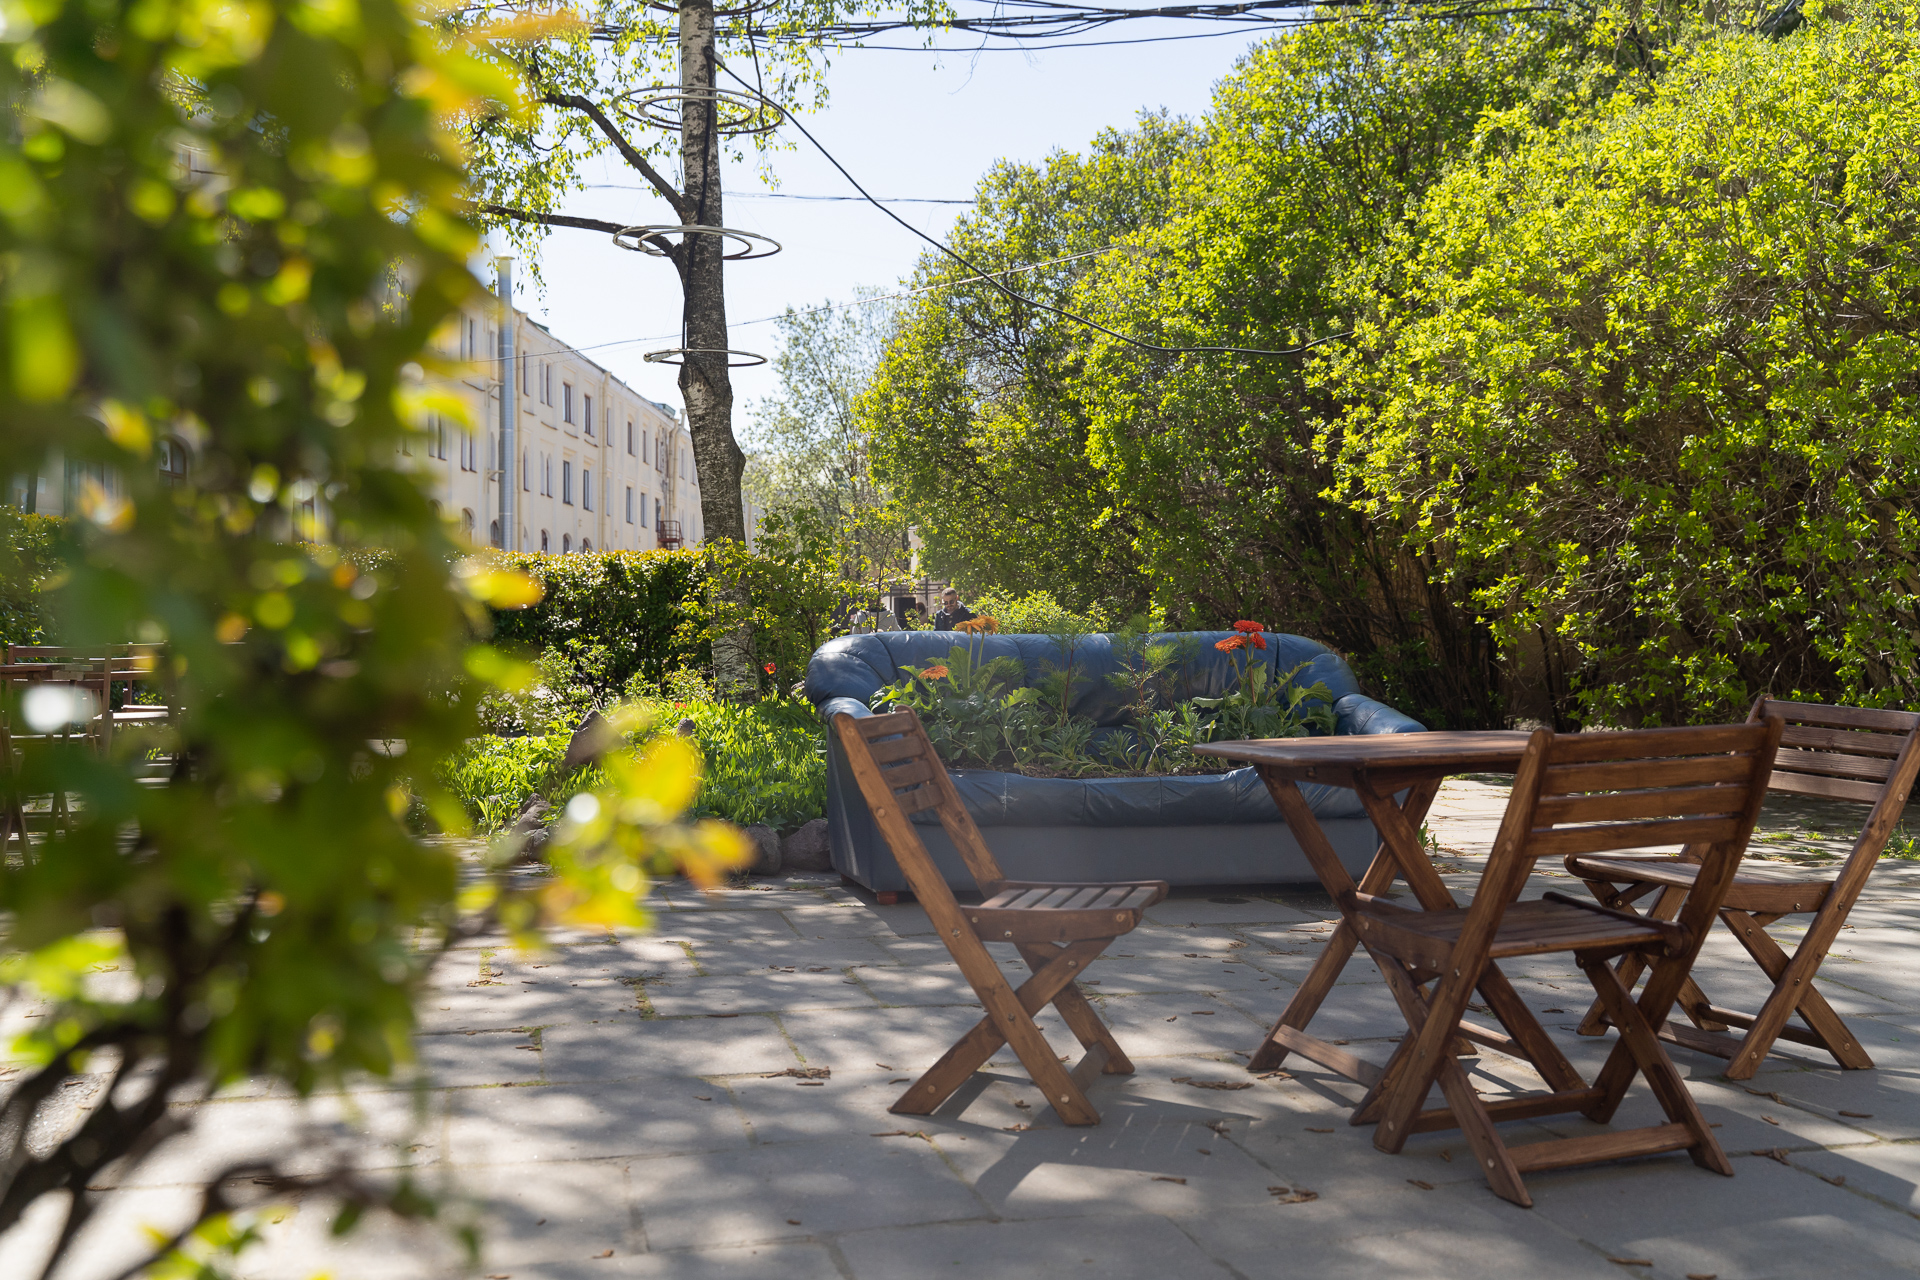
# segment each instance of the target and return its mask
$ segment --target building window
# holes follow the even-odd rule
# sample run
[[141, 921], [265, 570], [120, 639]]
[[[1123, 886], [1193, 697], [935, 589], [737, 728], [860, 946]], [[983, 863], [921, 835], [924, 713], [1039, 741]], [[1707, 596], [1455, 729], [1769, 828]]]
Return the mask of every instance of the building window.
[[490, 544], [497, 548], [503, 546], [500, 532], [500, 524], [498, 520], [490, 521], [489, 534]]
[[589, 511], [594, 509], [592, 501], [592, 474], [590, 469], [583, 468], [582, 473], [581, 495], [583, 508]]
[[583, 429], [586, 435], [590, 437], [594, 435], [593, 401], [591, 396], [583, 396]]
[[634, 491], [631, 486], [627, 486], [625, 492], [625, 518], [627, 523], [631, 524], [635, 523], [635, 513]]
[[590, 539], [583, 538], [581, 545], [581, 552], [584, 554], [592, 552], [593, 548]]
[[562, 390], [562, 420], [570, 425], [575, 422], [573, 386], [569, 383], [563, 383]]
[[653, 501], [654, 527], [658, 528], [661, 517], [661, 504], [660, 499], [656, 497]]
[[460, 449], [459, 464], [461, 470], [470, 472], [477, 471], [478, 438], [474, 433], [463, 430], [459, 432]]
[[561, 554], [566, 555], [571, 553], [572, 547], [570, 534], [563, 534], [561, 542]]
[[562, 461], [561, 501], [567, 505], [573, 505], [572, 469], [570, 461]]
[[528, 378], [528, 358], [524, 353], [517, 357], [518, 367], [518, 379], [523, 398], [532, 398], [533, 390]]
[[160, 441], [158, 453], [158, 471], [163, 484], [173, 486], [183, 483], [187, 474], [187, 453], [184, 445], [178, 440], [167, 438]]
[[635, 424], [631, 420], [627, 423], [626, 442], [626, 450], [630, 456], [635, 454], [636, 444]]
[[462, 528], [464, 536], [470, 541], [475, 530], [476, 520], [472, 509], [462, 509]]
[[656, 471], [664, 471], [664, 439], [656, 433], [654, 440], [654, 454], [653, 461]]
[[543, 554], [550, 552], [549, 534], [547, 530], [543, 529], [540, 532], [540, 549]]
[[427, 450], [429, 456], [441, 460], [448, 459], [447, 427], [443, 418], [437, 413], [429, 416], [427, 431]]
[[530, 491], [531, 480], [527, 452], [523, 450], [520, 469], [523, 491]]

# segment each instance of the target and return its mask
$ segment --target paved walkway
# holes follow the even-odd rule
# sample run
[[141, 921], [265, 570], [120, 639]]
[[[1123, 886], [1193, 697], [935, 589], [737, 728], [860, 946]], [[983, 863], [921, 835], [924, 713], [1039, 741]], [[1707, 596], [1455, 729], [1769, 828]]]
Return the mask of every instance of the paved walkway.
[[[1882, 864], [1826, 970], [1825, 990], [1877, 1060], [1878, 1070], [1845, 1074], [1805, 1052], [1774, 1058], [1748, 1088], [1719, 1079], [1711, 1059], [1674, 1051], [1738, 1170], [1731, 1180], [1697, 1169], [1682, 1155], [1529, 1177], [1538, 1207], [1521, 1211], [1488, 1192], [1457, 1134], [1423, 1134], [1392, 1158], [1344, 1121], [1356, 1089], [1296, 1058], [1279, 1077], [1250, 1081], [1240, 1064], [1312, 961], [1333, 913], [1317, 892], [1181, 892], [1095, 966], [1088, 988], [1140, 1070], [1096, 1085], [1101, 1127], [1064, 1129], [1008, 1055], [932, 1119], [887, 1114], [906, 1077], [925, 1067], [978, 1015], [968, 992], [917, 907], [880, 908], [825, 877], [791, 877], [709, 896], [667, 887], [654, 933], [634, 938], [574, 937], [544, 956], [478, 945], [449, 956], [426, 1003], [423, 1054], [431, 1083], [412, 1091], [375, 1085], [311, 1105], [243, 1092], [201, 1107], [195, 1138], [129, 1179], [76, 1277], [100, 1275], [140, 1221], [166, 1222], [182, 1210], [182, 1181], [248, 1151], [275, 1148], [308, 1122], [385, 1168], [408, 1168], [486, 1233], [482, 1276], [500, 1280], [763, 1277], [1245, 1277], [1703, 1277], [1920, 1276], [1920, 863]], [[257, 1279], [435, 1277], [462, 1273], [444, 1235], [377, 1225], [335, 1243], [319, 1206], [277, 1209], [243, 1274]], [[1470, 888], [1505, 799], [1500, 784], [1449, 783], [1429, 823], [1454, 888]], [[1571, 1035], [1589, 989], [1568, 961], [1551, 958], [1508, 970], [1576, 1065], [1590, 1074], [1610, 1043]], [[1384, 1059], [1395, 1017], [1376, 971], [1355, 964], [1314, 1027]], [[1829, 861], [1852, 814], [1774, 806], [1756, 853], [1802, 861]], [[1755, 989], [1746, 962], [1719, 936], [1702, 961], [1702, 982], [1732, 1004]], [[1539, 1086], [1528, 1068], [1489, 1052], [1472, 1069], [1482, 1091]], [[35, 1250], [32, 1223], [0, 1241], [0, 1277]], [[1655, 1109], [1639, 1084], [1618, 1120], [1646, 1124]], [[1577, 1118], [1536, 1123], [1542, 1137], [1590, 1127]], [[1052, 1016], [1045, 1027], [1064, 1055], [1078, 1050]]]

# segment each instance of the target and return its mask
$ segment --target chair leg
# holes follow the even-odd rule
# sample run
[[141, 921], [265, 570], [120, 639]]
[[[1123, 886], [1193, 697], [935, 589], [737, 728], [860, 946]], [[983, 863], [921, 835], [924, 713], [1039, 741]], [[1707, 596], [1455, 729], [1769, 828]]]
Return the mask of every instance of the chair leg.
[[1576, 960], [1594, 985], [1597, 996], [1621, 1035], [1614, 1054], [1624, 1051], [1633, 1059], [1669, 1121], [1684, 1125], [1695, 1141], [1688, 1154], [1697, 1165], [1731, 1177], [1735, 1172], [1691, 1095], [1639, 1007], [1604, 956], [1576, 955]]
[[[1082, 940], [1060, 950], [1046, 968], [1034, 973], [1016, 990], [1008, 988], [996, 969], [1002, 991], [976, 991], [989, 1012], [893, 1104], [889, 1111], [897, 1114], [926, 1115], [935, 1110], [1003, 1045], [1010, 1045], [1063, 1122], [1069, 1125], [1098, 1124], [1099, 1117], [1032, 1021], [1034, 1015], [1085, 970], [1087, 964], [1111, 943], [1111, 938]], [[997, 1018], [993, 1009], [1002, 993], [1013, 998], [1012, 1007]]]
[[[1134, 1074], [1134, 1066], [1085, 996], [1073, 982], [1068, 982], [1052, 1000], [1053, 1006], [1084, 1048], [1090, 1051], [1097, 1046], [1106, 1052], [1102, 1074]], [[1031, 970], [1037, 972], [1063, 951], [1050, 944], [1021, 944], [1017, 948]]]
[[[1680, 1003], [1695, 1025], [1706, 1031], [1725, 1031], [1726, 1025], [1700, 1016], [1699, 1011], [1711, 1004], [1690, 976], [1683, 986]], [[1659, 897], [1649, 913], [1654, 919], [1671, 920], [1676, 917], [1685, 897], [1685, 890], [1668, 885], [1662, 889]], [[1592, 896], [1603, 905], [1618, 910], [1631, 910], [1633, 900], [1603, 881], [1584, 881]], [[1619, 961], [1617, 972], [1623, 985], [1631, 992], [1645, 969], [1645, 959], [1640, 953], [1631, 952]], [[1586, 1036], [1604, 1035], [1609, 1024], [1601, 1001], [1595, 1000], [1577, 1028], [1577, 1033]]]
[[1812, 984], [1825, 948], [1812, 946], [1811, 940], [1804, 940], [1791, 959], [1748, 912], [1722, 911], [1723, 920], [1775, 985], [1724, 1073], [1731, 1080], [1751, 1079], [1790, 1017], [1796, 1012], [1844, 1069], [1869, 1069], [1874, 1065], [1839, 1015]]

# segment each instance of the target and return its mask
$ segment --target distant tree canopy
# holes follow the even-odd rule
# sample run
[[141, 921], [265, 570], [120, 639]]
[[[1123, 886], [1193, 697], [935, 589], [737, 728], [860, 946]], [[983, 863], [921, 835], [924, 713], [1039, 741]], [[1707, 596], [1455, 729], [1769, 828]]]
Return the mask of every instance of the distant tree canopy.
[[[1150, 598], [1177, 624], [1253, 618], [1335, 644], [1387, 699], [1436, 726], [1468, 727], [1534, 714], [1561, 724], [1701, 720], [1737, 714], [1757, 691], [1870, 701], [1910, 698], [1916, 550], [1910, 434], [1916, 399], [1912, 34], [1902, 19], [1862, 9], [1774, 38], [1725, 27], [1672, 27], [1658, 45], [1608, 19], [1543, 15], [1449, 23], [1326, 23], [1260, 46], [1221, 84], [1202, 124], [1153, 118], [1040, 169], [996, 169], [952, 243], [986, 270], [1004, 270], [1083, 250], [1112, 250], [1007, 281], [1140, 341], [1175, 347], [1240, 346], [1289, 355], [1149, 352], [969, 284], [927, 295], [907, 316], [862, 406], [878, 472], [921, 526], [936, 564], [977, 583], [1127, 611]], [[919, 284], [969, 274], [929, 255]]]

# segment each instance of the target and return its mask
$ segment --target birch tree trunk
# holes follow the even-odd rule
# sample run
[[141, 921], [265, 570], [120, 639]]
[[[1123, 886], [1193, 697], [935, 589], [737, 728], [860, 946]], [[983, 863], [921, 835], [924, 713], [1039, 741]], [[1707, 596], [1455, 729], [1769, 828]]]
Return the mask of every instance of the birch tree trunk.
[[[739, 485], [745, 459], [731, 428], [733, 400], [726, 349], [729, 345], [724, 292], [724, 241], [719, 235], [689, 233], [683, 239], [684, 346], [688, 348], [679, 376], [699, 485], [703, 536], [707, 542], [747, 541]], [[693, 225], [722, 227], [722, 191], [717, 104], [713, 98], [717, 72], [713, 0], [682, 0], [679, 11], [682, 106], [682, 188]], [[720, 579], [710, 588], [720, 597], [712, 601], [715, 615], [740, 620], [713, 640], [713, 670], [723, 696], [751, 697], [758, 684], [753, 669], [753, 635], [746, 619], [750, 605], [743, 586]]]

